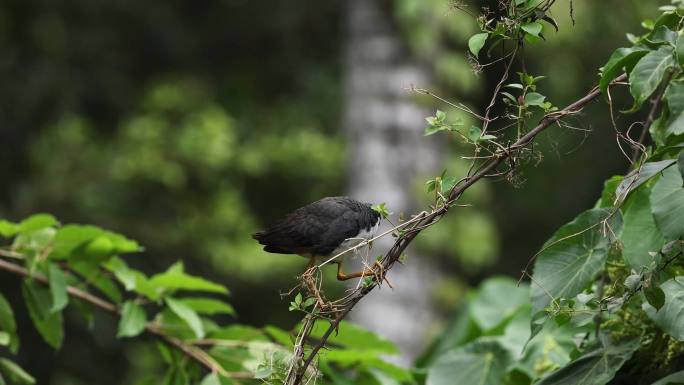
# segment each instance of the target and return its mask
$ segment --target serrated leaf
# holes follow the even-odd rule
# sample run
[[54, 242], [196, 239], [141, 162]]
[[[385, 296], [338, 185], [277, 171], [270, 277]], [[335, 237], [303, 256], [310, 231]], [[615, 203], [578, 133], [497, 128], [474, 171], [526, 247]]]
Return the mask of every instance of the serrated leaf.
[[521, 25], [521, 29], [532, 36], [539, 37], [541, 32], [542, 32], [543, 27], [541, 23], [537, 22], [529, 22], [531, 23], [526, 23]]
[[[581, 214], [571, 222], [561, 227], [545, 244], [542, 251], [537, 255], [531, 287], [533, 315], [542, 310], [554, 299], [574, 297], [585, 289], [601, 269], [607, 258], [610, 245], [609, 239], [603, 235], [601, 222], [610, 215], [610, 211], [605, 209], [592, 209]], [[609, 221], [612, 234], [619, 235], [622, 227], [622, 220], [618, 211], [613, 215]]]
[[57, 349], [61, 346], [64, 337], [62, 312], [50, 312], [52, 306], [51, 299], [51, 293], [48, 289], [32, 281], [24, 280], [22, 287], [22, 291], [28, 311], [34, 325], [39, 333], [48, 344]]
[[16, 333], [16, 324], [13, 311], [9, 303], [1, 292], [0, 294], [0, 330], [4, 331], [8, 333], [10, 337], [9, 348], [12, 353], [16, 353], [18, 348], [19, 342], [18, 337]]
[[182, 262], [177, 262], [169, 268], [166, 272], [155, 275], [149, 279], [149, 283], [153, 286], [160, 289], [173, 291], [178, 290], [201, 291], [221, 293], [228, 294], [228, 289], [224, 286], [207, 280], [203, 278], [190, 275], [184, 272], [184, 266]]
[[604, 65], [599, 85], [602, 92], [605, 93], [610, 83], [622, 73], [623, 69], [627, 68], [627, 72], [630, 72], [636, 63], [645, 55], [650, 51], [645, 47], [631, 47], [629, 48], [619, 48], [613, 53], [606, 64]]
[[10, 385], [31, 385], [36, 383], [35, 379], [17, 364], [5, 358], [0, 358], [0, 375], [8, 380]]
[[585, 350], [584, 354], [567, 365], [545, 377], [535, 385], [604, 385], [610, 381], [615, 375], [615, 374], [640, 346], [640, 340], [637, 338], [624, 340], [618, 343], [612, 341], [606, 336], [602, 336], [603, 344], [598, 344], [592, 349]]
[[661, 233], [655, 223], [651, 211], [650, 198], [650, 190], [643, 189], [639, 189], [630, 197], [629, 204], [623, 214], [623, 229], [620, 237], [623, 247], [622, 254], [627, 266], [638, 271], [643, 267], [649, 265], [652, 260], [647, 252], [660, 250], [665, 241]]
[[145, 329], [147, 318], [144, 309], [133, 301], [129, 300], [124, 303], [122, 307], [120, 320], [119, 320], [117, 336], [118, 338], [127, 337], [134, 337], [140, 334]]
[[677, 168], [669, 168], [664, 171], [662, 176], [653, 187], [650, 197], [651, 209], [657, 226], [663, 235], [666, 241], [678, 239], [684, 232], [684, 200], [684, 190], [682, 187], [682, 177]]
[[669, 116], [665, 124], [665, 138], [671, 135], [679, 135], [684, 133], [684, 83], [680, 82], [673, 82], [668, 87], [665, 93], [665, 98], [667, 101]]
[[473, 55], [477, 57], [480, 51], [484, 46], [489, 35], [488, 33], [477, 33], [469, 38], [468, 45], [469, 49]]
[[677, 276], [663, 283], [660, 287], [665, 297], [664, 302], [664, 306], [658, 310], [649, 303], [645, 303], [641, 306], [646, 313], [660, 328], [671, 336], [679, 341], [684, 341], [684, 276]]
[[55, 263], [49, 263], [49, 285], [52, 298], [52, 305], [51, 312], [58, 312], [65, 308], [69, 301], [67, 290], [66, 275]]
[[178, 300], [196, 312], [200, 314], [214, 315], [215, 314], [226, 314], [234, 316], [236, 315], [234, 308], [229, 304], [219, 300], [211, 298], [197, 297], [192, 297], [190, 298], [186, 297]]
[[650, 97], [664, 78], [666, 71], [675, 66], [674, 53], [673, 47], [663, 46], [656, 51], [652, 51], [639, 60], [630, 74], [629, 78], [630, 82], [630, 90], [634, 100], [634, 106], [632, 110], [637, 110], [641, 107], [642, 103]]
[[205, 334], [201, 319], [195, 311], [188, 306], [182, 302], [169, 297], [165, 299], [165, 301], [171, 311], [179, 317], [190, 327], [197, 338], [203, 338]]

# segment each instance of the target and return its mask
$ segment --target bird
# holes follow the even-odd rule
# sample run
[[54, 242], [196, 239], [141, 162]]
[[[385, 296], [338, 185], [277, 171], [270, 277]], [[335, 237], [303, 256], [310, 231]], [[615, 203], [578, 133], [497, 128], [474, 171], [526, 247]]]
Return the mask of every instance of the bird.
[[[263, 250], [270, 253], [287, 254], [296, 254], [310, 259], [307, 270], [315, 264], [318, 258], [328, 259], [372, 238], [378, 230], [381, 220], [381, 214], [372, 208], [371, 203], [364, 203], [345, 196], [326, 197], [299, 208], [288, 214], [271, 226], [262, 231], [257, 232], [251, 235], [259, 244], [264, 245]], [[342, 255], [333, 262], [338, 263], [337, 280], [345, 280], [372, 275], [372, 271], [365, 269], [359, 272], [345, 274], [342, 269]]]

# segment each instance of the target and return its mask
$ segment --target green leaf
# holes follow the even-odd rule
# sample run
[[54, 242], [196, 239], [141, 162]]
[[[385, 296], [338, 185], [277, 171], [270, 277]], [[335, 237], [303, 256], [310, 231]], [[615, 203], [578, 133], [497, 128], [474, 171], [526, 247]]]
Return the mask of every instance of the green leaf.
[[684, 67], [684, 35], [680, 35], [677, 39], [676, 44], [676, 54], [680, 67]]
[[52, 296], [52, 305], [51, 312], [58, 312], [65, 308], [69, 301], [67, 293], [66, 275], [59, 266], [53, 263], [49, 263], [49, 283]]
[[644, 303], [642, 306], [647, 315], [664, 331], [679, 341], [684, 341], [684, 276], [677, 276], [663, 283], [660, 287], [665, 295], [664, 306], [658, 310], [649, 303]]
[[[357, 350], [367, 350], [390, 354], [395, 354], [399, 353], [397, 347], [390, 341], [370, 331], [349, 322], [342, 321], [339, 326], [339, 333], [331, 335], [329, 340], [331, 344], [338, 345]], [[311, 337], [316, 338], [320, 338], [329, 326], [320, 322], [314, 325], [311, 333]]]
[[169, 268], [166, 272], [152, 276], [149, 281], [151, 285], [160, 289], [173, 291], [178, 290], [202, 291], [228, 294], [228, 290], [225, 286], [209, 281], [205, 279], [187, 274], [184, 271], [184, 266], [182, 262], [177, 262]]
[[670, 114], [665, 124], [665, 136], [666, 138], [671, 135], [679, 135], [684, 133], [684, 83], [680, 82], [673, 82], [668, 87], [665, 93], [665, 98], [667, 101], [668, 109]]
[[234, 308], [229, 304], [222, 301], [210, 298], [199, 297], [191, 298], [185, 297], [187, 298], [178, 299], [176, 300], [181, 302], [196, 312], [200, 314], [214, 315], [215, 314], [228, 314], [234, 316], [236, 315]]
[[650, 199], [650, 190], [642, 189], [638, 189], [631, 197], [623, 216], [624, 223], [622, 233], [620, 239], [623, 245], [622, 255], [626, 263], [629, 267], [639, 272], [642, 267], [650, 265], [652, 259], [648, 253], [653, 251], [657, 251], [661, 249], [665, 241], [661, 233], [656, 226], [651, 212]]
[[284, 346], [290, 348], [294, 346], [293, 342], [293, 338], [291, 334], [281, 329], [271, 325], [267, 325], [264, 330], [272, 339]]
[[49, 214], [42, 213], [33, 215], [24, 220], [19, 223], [19, 231], [23, 233], [42, 229], [48, 227], [52, 227], [58, 225], [59, 223], [55, 217]]
[[11, 352], [16, 354], [18, 348], [19, 342], [18, 336], [16, 334], [16, 324], [13, 311], [9, 303], [4, 296], [0, 292], [0, 330], [8, 333], [10, 337], [9, 348]]
[[[592, 209], [581, 214], [571, 222], [561, 227], [545, 244], [542, 251], [537, 255], [532, 282], [532, 293], [533, 315], [542, 310], [550, 303], [552, 299], [571, 298], [583, 291], [601, 269], [606, 260], [610, 244], [609, 239], [602, 234], [603, 227], [601, 222], [609, 216], [610, 211], [605, 209]], [[622, 225], [622, 220], [618, 211], [608, 222], [611, 228], [612, 234], [619, 235]]]
[[478, 56], [480, 51], [484, 46], [489, 35], [488, 33], [478, 33], [472, 36], [471, 36], [468, 42], [468, 47], [472, 54], [476, 57]]
[[147, 318], [144, 309], [133, 301], [129, 300], [124, 303], [121, 312], [121, 317], [119, 321], [117, 336], [118, 338], [127, 337], [134, 337], [140, 334], [145, 329]]
[[201, 319], [195, 311], [191, 308], [182, 302], [178, 300], [169, 297], [164, 300], [173, 313], [174, 313], [184, 321], [192, 330], [197, 338], [203, 338], [205, 334]]
[[603, 385], [609, 382], [625, 362], [630, 358], [640, 345], [640, 340], [637, 338], [625, 340], [618, 343], [613, 342], [606, 336], [602, 336], [602, 344], [597, 344], [593, 349], [589, 349], [581, 356], [565, 366], [545, 377], [535, 385]]
[[631, 172], [620, 182], [615, 192], [617, 199], [617, 204], [622, 203], [629, 193], [634, 190], [668, 167], [674, 164], [675, 160], [670, 159], [661, 161], [644, 163], [642, 167]]
[[646, 47], [638, 47], [623, 48], [619, 48], [612, 54], [608, 62], [604, 65], [599, 85], [602, 92], [606, 92], [610, 83], [622, 73], [623, 69], [627, 68], [627, 72], [630, 72], [636, 63], [645, 55], [650, 51]]
[[647, 36], [646, 40], [652, 43], [656, 44], [660, 44], [665, 43], [670, 44], [673, 46], [675, 45], [678, 36], [677, 32], [671, 30], [665, 26], [662, 25], [657, 27]]
[[105, 266], [108, 270], [112, 272], [116, 277], [124, 286], [127, 291], [134, 291], [139, 294], [143, 295], [152, 301], [156, 301], [160, 298], [160, 294], [154, 286], [149, 281], [149, 280], [145, 274], [137, 270], [129, 268], [125, 261], [117, 257], [112, 257]]
[[521, 29], [532, 36], [539, 37], [541, 32], [542, 32], [543, 27], [541, 23], [537, 22], [529, 22], [531, 23], [526, 23], [521, 25]]
[[121, 302], [122, 296], [118, 286], [100, 269], [100, 265], [92, 262], [94, 261], [81, 260], [79, 261], [73, 261], [70, 265], [74, 271], [83, 277], [83, 279], [91, 284], [104, 294], [110, 299], [117, 304]]
[[684, 151], [682, 151], [679, 155], [677, 160], [679, 172], [680, 172], [680, 178], [681, 176], [684, 181]]
[[0, 220], [0, 236], [7, 238], [14, 236], [18, 231], [19, 233], [20, 228], [18, 224], [4, 220]]
[[478, 142], [482, 134], [482, 129], [476, 126], [471, 126], [467, 134], [467, 138], [472, 142], [474, 143]]
[[678, 239], [684, 232], [684, 220], [684, 189], [682, 189], [682, 177], [677, 168], [668, 168], [663, 172], [663, 176], [658, 180], [654, 186], [650, 197], [652, 214], [658, 227], [663, 235], [666, 241]]
[[484, 332], [495, 328], [515, 314], [519, 308], [528, 302], [529, 288], [525, 286], [518, 286], [516, 281], [507, 277], [494, 277], [486, 280], [480, 287], [479, 291], [471, 301], [469, 307], [469, 313], [473, 319]]
[[135, 241], [127, 238], [120, 234], [104, 230], [98, 227], [90, 225], [82, 225], [70, 224], [62, 227], [56, 232], [54, 248], [52, 254], [56, 258], [64, 259], [69, 258], [91, 258], [99, 260], [104, 260], [113, 254], [137, 252], [142, 250], [141, 246]]
[[653, 306], [656, 310], [660, 310], [663, 306], [665, 302], [665, 294], [661, 288], [651, 286], [653, 287], [644, 288], [644, 294], [649, 305]]
[[432, 365], [428, 369], [426, 385], [478, 384], [483, 385], [501, 385], [510, 359], [507, 351], [497, 343], [477, 344], [465, 349], [458, 349], [445, 354]]
[[546, 98], [545, 96], [535, 92], [531, 92], [526, 94], [524, 98], [524, 102], [526, 106], [533, 106], [544, 107], [544, 102]]
[[51, 300], [51, 294], [49, 290], [33, 281], [28, 280], [24, 280], [22, 287], [22, 291], [29, 313], [34, 325], [45, 341], [54, 348], [58, 349], [61, 345], [64, 337], [63, 326], [62, 312], [51, 312], [52, 305]]
[[650, 385], [673, 385], [680, 384], [684, 383], [684, 370], [682, 371], [676, 372], [664, 377], [657, 381]]
[[676, 65], [673, 54], [674, 49], [668, 46], [664, 46], [655, 51], [651, 52], [640, 59], [629, 76], [631, 93], [634, 99], [634, 104], [633, 111], [638, 110], [646, 99], [651, 96], [663, 79], [667, 70]]
[[36, 380], [29, 374], [19, 366], [15, 363], [5, 358], [0, 358], [0, 373], [1, 377], [6, 378], [11, 385], [31, 385], [36, 383]]

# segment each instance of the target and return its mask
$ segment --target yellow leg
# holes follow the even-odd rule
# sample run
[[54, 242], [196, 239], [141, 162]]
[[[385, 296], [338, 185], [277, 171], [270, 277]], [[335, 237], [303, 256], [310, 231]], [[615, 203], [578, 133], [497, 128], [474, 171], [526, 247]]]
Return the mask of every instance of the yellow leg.
[[337, 278], [339, 280], [347, 280], [355, 278], [363, 277], [368, 276], [374, 276], [375, 274], [373, 270], [365, 269], [363, 271], [347, 274], [345, 274], [342, 270], [342, 263], [338, 261]]

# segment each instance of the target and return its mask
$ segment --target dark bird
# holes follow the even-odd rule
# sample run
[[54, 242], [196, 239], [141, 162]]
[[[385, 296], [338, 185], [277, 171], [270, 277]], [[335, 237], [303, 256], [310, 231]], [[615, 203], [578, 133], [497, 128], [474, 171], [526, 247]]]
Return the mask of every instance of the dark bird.
[[[371, 204], [360, 202], [348, 197], [327, 197], [297, 209], [267, 229], [253, 234], [252, 237], [264, 246], [263, 250], [270, 253], [295, 254], [310, 258], [310, 262], [307, 268], [313, 266], [317, 258], [330, 258], [366, 240], [371, 239], [379, 227], [381, 215], [371, 208]], [[338, 264], [337, 279], [342, 280], [372, 275], [368, 270], [344, 275], [342, 271], [342, 259], [340, 255], [334, 262]]]

